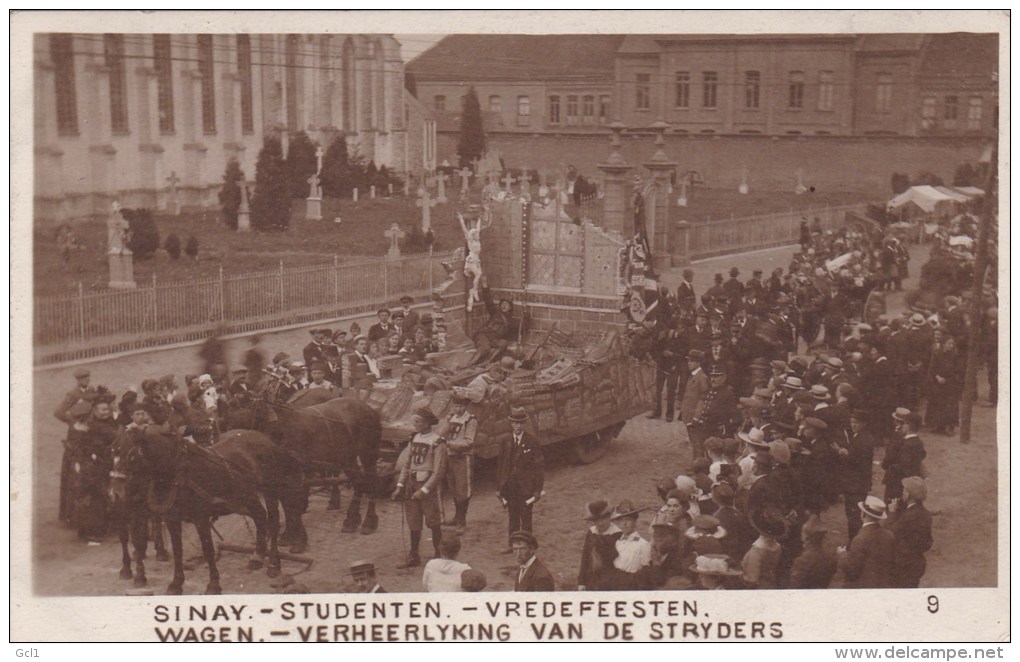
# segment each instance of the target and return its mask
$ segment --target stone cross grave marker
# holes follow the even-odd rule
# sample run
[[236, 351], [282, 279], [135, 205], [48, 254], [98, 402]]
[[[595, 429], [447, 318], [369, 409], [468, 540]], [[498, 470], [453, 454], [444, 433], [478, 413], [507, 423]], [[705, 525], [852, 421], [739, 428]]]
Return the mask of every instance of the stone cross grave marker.
[[241, 191], [241, 199], [238, 211], [238, 232], [249, 232], [251, 228], [250, 221], [250, 209], [246, 182], [242, 180], [240, 183]]
[[447, 202], [447, 198], [445, 190], [445, 184], [449, 176], [445, 172], [441, 172], [435, 177], [438, 184], [438, 194], [436, 200], [441, 203]]
[[316, 174], [321, 173], [322, 167], [322, 160], [324, 155], [324, 151], [321, 146], [318, 146], [316, 150], [317, 165], [317, 169]]
[[320, 181], [318, 173], [314, 173], [307, 180], [310, 186], [309, 196], [306, 200], [306, 220], [322, 220], [321, 207], [321, 190], [319, 187]]
[[458, 173], [461, 179], [461, 185], [460, 192], [462, 196], [468, 193], [470, 186], [470, 179], [473, 171], [468, 167], [465, 167], [458, 171]]
[[390, 228], [385, 231], [383, 235], [390, 239], [391, 243], [387, 256], [391, 259], [398, 259], [401, 255], [399, 245], [399, 241], [403, 239], [406, 233], [403, 231], [397, 223], [393, 223]]
[[181, 207], [177, 185], [181, 182], [181, 181], [173, 170], [167, 180], [170, 185], [170, 198], [168, 207], [171, 215], [180, 215]]
[[431, 226], [431, 208], [438, 204], [436, 200], [430, 198], [429, 192], [425, 187], [419, 190], [419, 199], [416, 203], [422, 210], [422, 232], [427, 232]]
[[523, 169], [523, 173], [520, 179], [521, 186], [521, 190], [522, 194], [526, 194], [530, 196], [532, 178], [530, 174], [529, 170], [526, 165]]
[[508, 171], [505, 177], [500, 181], [505, 185], [506, 189], [507, 194], [512, 192], [512, 186], [514, 179]]

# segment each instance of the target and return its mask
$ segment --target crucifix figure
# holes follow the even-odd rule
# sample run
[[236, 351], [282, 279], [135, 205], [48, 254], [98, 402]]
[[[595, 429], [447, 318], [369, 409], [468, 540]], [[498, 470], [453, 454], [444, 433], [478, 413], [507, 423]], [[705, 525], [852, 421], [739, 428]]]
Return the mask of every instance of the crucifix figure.
[[512, 186], [514, 179], [510, 172], [507, 172], [505, 176], [501, 181], [505, 185], [505, 189], [507, 193], [512, 193]]
[[447, 200], [445, 189], [445, 183], [449, 177], [445, 172], [441, 172], [435, 177], [438, 184], [438, 194], [436, 200], [440, 203], [445, 203]]
[[400, 257], [399, 241], [405, 237], [405, 233], [397, 223], [393, 223], [390, 228], [384, 232], [384, 236], [390, 239], [391, 243], [388, 253], [389, 258], [395, 259]]
[[316, 150], [317, 165], [317, 169], [316, 174], [321, 173], [323, 162], [322, 164], [322, 160], [324, 155], [324, 151], [321, 146], [318, 146]]
[[108, 254], [119, 255], [130, 254], [130, 250], [127, 249], [127, 235], [129, 224], [123, 217], [119, 201], [112, 202], [112, 212], [107, 222], [108, 236]]
[[523, 173], [520, 179], [521, 187], [521, 193], [530, 196], [530, 186], [532, 179], [529, 170], [526, 165], [523, 169]]
[[169, 203], [169, 210], [171, 215], [180, 215], [180, 203], [177, 186], [181, 181], [177, 176], [175, 171], [172, 171], [170, 176], [167, 179], [170, 185], [170, 191], [171, 195]]
[[470, 180], [472, 173], [471, 168], [465, 167], [458, 171], [458, 173], [461, 179], [461, 187], [460, 192], [462, 196], [468, 193], [470, 186]]
[[470, 313], [475, 302], [480, 301], [479, 288], [482, 276], [482, 268], [480, 258], [481, 245], [480, 240], [480, 233], [483, 228], [481, 217], [476, 220], [472, 227], [465, 220], [462, 214], [458, 211], [457, 216], [468, 247], [468, 254], [466, 258], [463, 272], [466, 277], [473, 278], [473, 283], [468, 292], [468, 297], [466, 308]]
[[423, 233], [428, 231], [431, 227], [430, 212], [431, 208], [438, 204], [436, 200], [430, 198], [428, 190], [425, 188], [419, 188], [419, 199], [416, 203], [422, 210], [422, 229]]
[[310, 190], [308, 199], [321, 199], [321, 191], [319, 187], [320, 179], [318, 173], [314, 173], [306, 180], [310, 185]]

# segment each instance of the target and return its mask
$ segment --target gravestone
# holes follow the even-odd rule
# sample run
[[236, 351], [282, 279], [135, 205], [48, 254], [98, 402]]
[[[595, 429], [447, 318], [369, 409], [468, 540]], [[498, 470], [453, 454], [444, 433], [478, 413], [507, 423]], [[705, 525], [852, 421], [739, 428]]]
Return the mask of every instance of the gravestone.
[[371, 185], [370, 188], [370, 199], [375, 199], [376, 197], [376, 189], [375, 185]]
[[248, 232], [251, 230], [250, 217], [250, 209], [246, 182], [240, 181], [241, 197], [240, 205], [238, 211], [238, 232]]
[[431, 208], [437, 204], [437, 200], [431, 199], [427, 189], [421, 188], [419, 191], [419, 199], [416, 203], [422, 210], [422, 232], [427, 232], [431, 227]]
[[401, 255], [399, 245], [399, 241], [403, 239], [406, 233], [403, 231], [397, 223], [393, 223], [390, 228], [384, 232], [384, 236], [390, 239], [390, 247], [386, 256], [390, 259], [398, 259]]
[[500, 181], [505, 185], [505, 189], [508, 194], [512, 192], [512, 186], [514, 179], [508, 171], [505, 177]]
[[440, 203], [446, 203], [447, 199], [445, 189], [445, 184], [448, 176], [445, 172], [441, 172], [435, 177], [438, 185], [438, 194], [436, 200]]
[[353, 188], [352, 193], [352, 198], [353, 202], [358, 202], [358, 190], [357, 188]]
[[181, 212], [181, 205], [177, 186], [181, 181], [177, 176], [175, 171], [172, 171], [170, 176], [167, 179], [170, 185], [170, 198], [168, 206], [168, 210], [171, 215], [178, 216]]
[[310, 190], [308, 198], [306, 200], [306, 220], [322, 220], [321, 206], [322, 196], [321, 198], [320, 180], [317, 172], [307, 179], [310, 186]]
[[520, 180], [521, 186], [521, 193], [526, 195], [530, 197], [531, 188], [530, 187], [532, 180], [529, 170], [527, 166], [525, 166]]
[[460, 192], [462, 197], [469, 192], [470, 184], [470, 179], [472, 175], [472, 169], [465, 167], [458, 171], [461, 179], [461, 185]]

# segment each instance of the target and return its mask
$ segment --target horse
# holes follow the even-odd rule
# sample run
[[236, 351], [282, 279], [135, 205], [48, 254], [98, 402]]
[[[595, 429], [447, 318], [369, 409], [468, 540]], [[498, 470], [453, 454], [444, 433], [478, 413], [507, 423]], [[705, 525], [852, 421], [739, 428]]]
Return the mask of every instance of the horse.
[[[336, 398], [334, 393], [324, 390], [312, 389], [300, 394], [287, 403], [267, 403], [274, 414], [280, 417], [281, 447], [309, 472], [343, 472], [351, 480], [354, 493], [341, 530], [346, 533], [358, 531], [363, 534], [373, 533], [379, 527], [374, 498], [377, 486], [376, 464], [378, 460], [382, 431], [380, 415], [366, 404], [355, 399]], [[301, 519], [307, 504], [308, 486], [302, 485], [304, 497], [300, 504], [293, 500], [283, 504], [286, 517], [286, 527], [282, 538], [291, 545], [292, 553], [301, 554], [307, 549], [307, 534]], [[361, 517], [361, 499], [365, 495], [369, 500], [363, 521]]]
[[[159, 426], [149, 426], [131, 433], [132, 448], [121, 460], [121, 468], [128, 481], [142, 481], [146, 484], [145, 505], [149, 513], [161, 516], [169, 529], [174, 559], [174, 574], [166, 592], [172, 595], [182, 595], [184, 580], [182, 522], [189, 521], [195, 526], [209, 570], [209, 579], [205, 594], [222, 593], [211, 532], [213, 518], [235, 513], [251, 517], [256, 527], [256, 557], [249, 561], [250, 569], [261, 567], [261, 558], [266, 555], [267, 513], [259, 498], [260, 480], [286, 469], [288, 458], [272, 441], [257, 431], [234, 431], [208, 450], [189, 442]], [[269, 517], [269, 576], [279, 575], [280, 564], [277, 546], [277, 530]]]
[[[149, 515], [145, 504], [146, 482], [137, 475], [129, 476], [121, 471], [124, 467], [124, 455], [131, 450], [127, 443], [128, 433], [123, 433], [114, 445], [114, 469], [111, 473], [110, 490], [110, 524], [117, 530], [122, 552], [122, 565], [119, 575], [121, 579], [132, 580], [135, 587], [145, 587], [147, 583], [144, 561], [151, 529], [154, 538], [157, 560], [164, 561], [169, 560], [162, 533], [162, 521]], [[132, 559], [128, 548], [133, 542], [135, 567], [132, 571]]]

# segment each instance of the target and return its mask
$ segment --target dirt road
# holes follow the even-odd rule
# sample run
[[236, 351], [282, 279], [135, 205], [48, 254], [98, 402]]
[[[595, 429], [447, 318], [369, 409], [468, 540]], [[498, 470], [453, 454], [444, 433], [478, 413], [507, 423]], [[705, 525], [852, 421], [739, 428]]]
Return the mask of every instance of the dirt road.
[[[539, 554], [551, 569], [559, 589], [574, 588], [584, 526], [584, 503], [602, 497], [613, 503], [627, 498], [640, 505], [655, 505], [654, 479], [682, 473], [689, 465], [690, 451], [682, 425], [638, 417], [629, 422], [602, 460], [592, 465], [576, 466], [550, 452], [546, 481], [547, 496], [535, 506], [535, 532], [541, 544]], [[928, 504], [933, 513], [935, 542], [921, 586], [975, 587], [996, 585], [997, 511], [997, 452], [994, 409], [975, 408], [973, 443], [961, 446], [957, 438], [924, 435], [931, 477]], [[32, 442], [32, 554], [35, 591], [43, 595], [119, 595], [130, 585], [118, 579], [120, 547], [112, 537], [98, 546], [87, 546], [57, 523], [57, 494], [62, 426], [50, 413], [72, 381], [71, 367], [35, 371], [33, 387], [32, 435], [27, 438], [12, 430], [12, 444]], [[376, 562], [383, 585], [390, 591], [421, 591], [421, 571], [397, 571], [407, 540], [397, 503], [379, 503], [380, 531], [368, 536], [340, 533], [343, 511], [326, 511], [324, 498], [315, 497], [306, 518], [314, 564], [308, 568], [285, 561], [284, 571], [312, 592], [337, 592], [346, 589], [345, 570], [352, 560], [367, 558]], [[488, 481], [483, 474], [471, 506], [460, 559], [487, 574], [489, 590], [510, 590], [515, 567], [510, 556], [499, 553], [506, 545], [506, 517], [493, 492], [490, 468]], [[193, 372], [197, 363], [194, 347], [159, 351], [91, 364], [94, 384], [105, 384], [117, 393], [145, 377]], [[705, 261], [695, 266], [698, 292], [710, 285], [712, 275], [739, 264], [744, 278], [757, 266], [765, 270], [788, 264], [791, 249], [777, 249]], [[263, 571], [249, 571], [243, 556], [224, 552], [220, 562], [223, 588], [226, 593], [268, 593], [276, 591]], [[308, 336], [301, 330], [264, 337], [263, 345], [271, 355], [280, 350], [299, 353]], [[217, 521], [217, 530], [230, 542], [249, 545], [253, 537], [247, 523], [237, 515]], [[839, 504], [826, 513], [831, 545], [845, 544], [845, 522]], [[151, 586], [161, 593], [170, 579], [170, 564], [155, 561], [150, 554], [148, 566]], [[188, 573], [185, 594], [201, 593], [208, 577], [202, 565]], [[193, 531], [186, 530], [189, 557], [198, 555], [198, 546]], [[243, 350], [244, 341], [234, 341], [230, 349], [235, 358]], [[677, 269], [663, 280], [675, 286], [680, 274]], [[924, 257], [916, 252], [912, 272], [917, 273]], [[875, 467], [875, 489], [878, 493], [882, 469]], [[427, 555], [432, 550], [426, 534], [421, 551]], [[894, 310], [903, 305], [901, 295], [889, 302]], [[650, 516], [644, 515], [640, 530], [646, 531]]]

